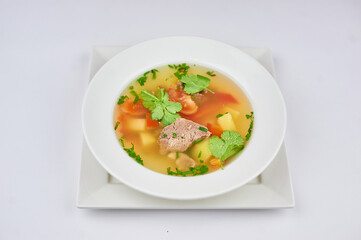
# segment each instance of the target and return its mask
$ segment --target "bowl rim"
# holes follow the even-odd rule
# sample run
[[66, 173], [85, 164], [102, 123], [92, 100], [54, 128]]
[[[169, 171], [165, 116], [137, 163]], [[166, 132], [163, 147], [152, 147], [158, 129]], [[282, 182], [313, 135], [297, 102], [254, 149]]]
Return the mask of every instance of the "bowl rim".
[[[100, 68], [91, 81], [85, 94], [82, 107], [82, 123], [84, 136], [90, 150], [100, 164], [114, 177], [125, 184], [141, 192], [154, 196], [168, 199], [181, 200], [192, 200], [206, 198], [216, 196], [233, 190], [245, 184], [260, 174], [271, 162], [279, 150], [283, 141], [285, 134], [287, 121], [286, 116], [286, 106], [282, 94], [275, 81], [268, 71], [256, 60], [236, 48], [217, 41], [198, 37], [179, 36], [175, 37], [159, 38], [143, 42], [126, 49], [116, 55]], [[89, 109], [88, 102], [96, 87], [101, 82], [102, 74], [110, 69], [119, 58], [126, 58], [135, 54], [137, 51], [151, 48], [155, 46], [163, 46], [172, 43], [185, 43], [179, 48], [181, 49], [191, 44], [212, 46], [218, 48], [226, 49], [232, 53], [238, 55], [258, 70], [267, 80], [273, 87], [272, 91], [277, 95], [280, 111], [280, 115], [282, 124], [276, 143], [274, 144], [272, 154], [268, 154], [268, 159], [263, 163], [262, 167], [260, 167], [246, 178], [220, 190], [206, 193], [198, 194], [193, 191], [191, 191], [186, 194], [175, 194], [173, 191], [170, 195], [166, 191], [170, 186], [169, 184], [158, 191], [154, 191], [131, 181], [127, 178], [122, 177], [116, 170], [108, 164], [104, 157], [99, 155], [99, 150], [89, 133], [87, 118]], [[125, 153], [118, 142], [119, 148], [123, 152], [122, 157], [129, 159], [128, 164], [133, 171], [135, 168], [143, 169], [137, 172], [151, 176], [157, 176], [162, 175], [161, 179], [166, 179], [173, 183], [174, 178], [183, 179], [185, 185], [190, 186], [192, 182], [198, 182], [193, 179], [200, 179], [207, 178], [207, 180], [224, 177], [226, 173], [217, 173], [221, 171], [219, 170], [210, 174], [194, 177], [181, 178], [158, 173], [151, 170], [143, 166], [139, 168], [139, 164], [129, 157]], [[237, 84], [247, 96], [253, 108], [254, 104], [254, 99], [249, 96], [248, 89], [238, 82], [238, 80], [231, 76], [221, 68], [213, 67], [216, 71], [220, 71]], [[139, 73], [150, 67], [145, 65], [144, 68], [140, 68], [132, 74], [133, 78], [128, 77], [121, 85], [123, 88], [118, 90], [118, 98], [120, 93], [131, 83]], [[250, 145], [253, 145], [253, 139], [258, 131], [257, 128], [257, 110], [253, 109], [256, 115], [254, 124], [253, 135], [244, 151], [233, 162], [237, 161], [246, 152]], [[201, 62], [193, 61], [195, 63], [207, 67], [208, 63], [200, 61]], [[153, 62], [152, 66], [166, 65]], [[179, 63], [183, 62], [184, 58], [179, 58]], [[113, 109], [116, 102], [113, 98]], [[192, 63], [188, 60], [187, 63]]]

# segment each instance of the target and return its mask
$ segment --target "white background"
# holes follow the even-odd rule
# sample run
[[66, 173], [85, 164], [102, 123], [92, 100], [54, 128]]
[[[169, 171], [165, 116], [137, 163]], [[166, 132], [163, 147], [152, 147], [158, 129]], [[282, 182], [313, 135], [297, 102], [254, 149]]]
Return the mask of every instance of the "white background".
[[[0, 0], [0, 195], [0, 239], [205, 239], [332, 239], [361, 239], [361, 38], [361, 0], [328, 1], [140, 1], [22, 1]], [[275, 56], [277, 78], [288, 108], [288, 126], [286, 141], [296, 200], [296, 208], [283, 210], [213, 211], [144, 211], [82, 210], [75, 207], [77, 186], [79, 174], [82, 136], [80, 116], [82, 98], [87, 87], [90, 51], [93, 45], [132, 45], [148, 39], [176, 35], [187, 35], [208, 37], [241, 47], [269, 47]]]

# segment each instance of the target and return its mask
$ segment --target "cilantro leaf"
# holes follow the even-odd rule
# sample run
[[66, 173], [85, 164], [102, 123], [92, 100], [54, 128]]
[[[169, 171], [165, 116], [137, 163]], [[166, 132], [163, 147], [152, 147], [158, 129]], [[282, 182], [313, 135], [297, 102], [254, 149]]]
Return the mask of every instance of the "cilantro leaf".
[[118, 100], [117, 104], [119, 104], [119, 105], [124, 103], [125, 99], [126, 99], [129, 97], [125, 95], [126, 96], [120, 96]]
[[185, 84], [184, 87], [184, 91], [188, 94], [193, 94], [201, 91], [205, 89], [213, 93], [211, 90], [207, 89], [208, 85], [209, 87], [210, 80], [209, 78], [199, 75], [195, 76], [194, 74], [192, 74], [188, 75], [182, 76], [181, 81], [182, 82]]
[[137, 82], [142, 86], [144, 86], [145, 82], [146, 82], [147, 78], [146, 76], [143, 76], [139, 78], [138, 77]]
[[121, 144], [121, 145], [123, 148], [125, 152], [137, 162], [142, 165], [144, 165], [143, 161], [140, 156], [141, 155], [137, 155], [134, 150], [134, 144], [132, 143], [131, 142], [132, 146], [131, 148], [126, 148], [124, 142], [125, 141], [121, 138], [119, 139]]
[[200, 165], [194, 168], [190, 167], [189, 170], [190, 171], [182, 171], [177, 168], [176, 167], [176, 172], [173, 171], [172, 172], [170, 167], [168, 168], [167, 169], [167, 173], [168, 175], [181, 176], [186, 177], [187, 175], [191, 175], [195, 176], [198, 175], [202, 175], [208, 172], [209, 169], [208, 166], [204, 165]]
[[217, 75], [213, 73], [215, 72], [213, 71], [208, 71], [206, 72], [209, 76], [213, 76], [212, 77]]
[[217, 158], [221, 159], [221, 167], [223, 168], [222, 163], [228, 158], [234, 155], [243, 149], [242, 148], [242, 147], [244, 143], [244, 140], [238, 132], [234, 131], [229, 131], [227, 130], [222, 133], [221, 138], [214, 136], [211, 137], [210, 140], [209, 148], [212, 154]]
[[178, 112], [182, 109], [182, 105], [181, 104], [177, 102], [173, 102], [169, 101], [169, 96], [167, 92], [164, 92], [164, 88], [160, 89], [159, 89], [156, 96], [144, 90], [141, 91], [141, 95], [143, 102], [143, 106], [147, 108], [152, 111], [151, 116], [152, 120], [159, 120], [165, 126], [169, 125], [174, 122], [177, 118], [180, 118], [180, 115], [176, 112]]
[[246, 141], [249, 141], [250, 138], [252, 133], [253, 128], [253, 124], [254, 120], [253, 112], [252, 111], [250, 115], [247, 114], [246, 117], [247, 119], [251, 119], [250, 125], [248, 130], [248, 134], [247, 132], [245, 139], [246, 137]]
[[133, 102], [133, 104], [136, 104], [140, 99], [138, 94], [133, 90], [129, 92], [131, 93], [129, 94], [132, 94], [135, 98]]

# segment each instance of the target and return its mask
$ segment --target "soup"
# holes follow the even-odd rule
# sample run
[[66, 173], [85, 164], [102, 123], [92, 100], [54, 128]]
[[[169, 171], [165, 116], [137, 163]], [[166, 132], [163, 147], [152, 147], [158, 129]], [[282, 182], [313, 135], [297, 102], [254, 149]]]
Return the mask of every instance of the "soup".
[[137, 162], [154, 171], [165, 174], [177, 176], [192, 176], [206, 174], [223, 168], [241, 153], [249, 140], [252, 132], [254, 119], [251, 105], [246, 96], [238, 86], [228, 78], [220, 73], [198, 65], [184, 63], [165, 66], [150, 70], [134, 80], [120, 96], [114, 110], [114, 130], [122, 148]]

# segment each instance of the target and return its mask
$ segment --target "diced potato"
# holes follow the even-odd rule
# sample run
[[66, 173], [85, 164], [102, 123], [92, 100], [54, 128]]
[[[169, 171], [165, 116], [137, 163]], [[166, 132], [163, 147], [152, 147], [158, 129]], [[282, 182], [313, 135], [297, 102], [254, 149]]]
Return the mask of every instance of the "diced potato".
[[147, 132], [141, 132], [140, 134], [140, 138], [143, 146], [145, 147], [153, 145], [155, 142], [156, 144], [156, 138], [151, 133]]
[[234, 109], [227, 106], [225, 108], [224, 106], [223, 112], [226, 113], [226, 112], [230, 113], [232, 117], [234, 120], [238, 118], [240, 116], [240, 112], [235, 110]]
[[220, 126], [223, 130], [237, 131], [236, 127], [231, 114], [229, 113], [227, 113], [217, 119], [217, 121]]
[[146, 128], [146, 119], [134, 118], [130, 118], [132, 119], [127, 119], [126, 123], [128, 130], [135, 131], [144, 131]]
[[176, 152], [172, 152], [167, 155], [169, 158], [176, 160], [174, 159], [178, 158], [176, 156]]
[[[190, 152], [190, 156], [194, 159], [195, 159], [199, 162], [200, 159], [206, 162], [212, 155], [212, 154], [209, 148], [209, 139], [204, 139], [203, 141], [196, 144], [191, 148]], [[198, 156], [201, 151], [201, 155], [199, 159]]]

